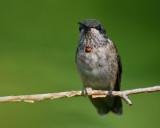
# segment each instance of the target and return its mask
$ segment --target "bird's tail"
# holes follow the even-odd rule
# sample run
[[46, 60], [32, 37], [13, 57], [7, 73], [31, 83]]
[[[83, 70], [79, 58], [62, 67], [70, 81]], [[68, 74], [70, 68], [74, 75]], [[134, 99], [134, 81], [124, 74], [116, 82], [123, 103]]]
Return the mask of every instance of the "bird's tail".
[[92, 98], [90, 95], [89, 98], [92, 103], [96, 108], [98, 113], [103, 116], [105, 115], [110, 111], [111, 111], [119, 116], [122, 115], [122, 107], [121, 98], [119, 97], [114, 97], [98, 98]]

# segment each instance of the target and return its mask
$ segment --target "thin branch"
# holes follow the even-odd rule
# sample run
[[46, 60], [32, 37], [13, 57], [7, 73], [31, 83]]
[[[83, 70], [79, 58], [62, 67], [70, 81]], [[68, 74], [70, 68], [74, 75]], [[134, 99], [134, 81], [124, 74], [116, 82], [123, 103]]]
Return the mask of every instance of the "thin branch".
[[[82, 96], [82, 91], [70, 91], [68, 92], [51, 93], [46, 94], [42, 94], [28, 95], [12, 96], [10, 96], [0, 97], [0, 103], [5, 102], [20, 102], [22, 101], [26, 102], [33, 103], [36, 101], [40, 101], [52, 99], [62, 98], [67, 97]], [[155, 87], [142, 88], [129, 90], [121, 91], [114, 91], [112, 92], [112, 96], [118, 96], [122, 98], [127, 104], [132, 105], [132, 103], [128, 97], [128, 95], [142, 93], [153, 92], [160, 91], [160, 86], [153, 86]], [[86, 91], [84, 95], [88, 95], [92, 96], [92, 98], [102, 97], [106, 97], [110, 95], [109, 91], [101, 90], [94, 90], [90, 88], [86, 88], [87, 94]]]

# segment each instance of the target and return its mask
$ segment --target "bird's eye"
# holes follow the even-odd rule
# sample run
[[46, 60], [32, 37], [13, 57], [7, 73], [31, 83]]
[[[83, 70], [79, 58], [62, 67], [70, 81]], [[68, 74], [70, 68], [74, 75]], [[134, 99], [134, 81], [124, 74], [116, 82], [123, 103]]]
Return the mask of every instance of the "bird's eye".
[[102, 26], [100, 24], [99, 26], [98, 24], [97, 29], [101, 31], [102, 30]]
[[79, 27], [79, 31], [83, 30], [82, 29], [82, 27]]

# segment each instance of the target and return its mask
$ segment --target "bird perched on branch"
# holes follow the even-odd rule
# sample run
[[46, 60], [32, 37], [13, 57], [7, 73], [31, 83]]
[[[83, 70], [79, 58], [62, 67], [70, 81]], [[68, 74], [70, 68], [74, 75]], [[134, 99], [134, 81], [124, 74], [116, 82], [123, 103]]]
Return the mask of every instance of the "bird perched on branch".
[[90, 87], [94, 89], [101, 90], [109, 90], [110, 94], [110, 96], [109, 97], [101, 98], [92, 98], [90, 95], [89, 98], [93, 105], [96, 107], [97, 111], [100, 115], [104, 115], [111, 111], [117, 114], [117, 115], [121, 115], [122, 113], [122, 105], [120, 97], [112, 97], [112, 90], [120, 91], [120, 85], [122, 69], [120, 58], [120, 57], [116, 48], [116, 47], [106, 34], [106, 33], [102, 25], [98, 20], [93, 19], [89, 19], [82, 22], [78, 22], [79, 24], [79, 29], [80, 33], [79, 37], [79, 41], [76, 54], [76, 60], [78, 72], [82, 81], [84, 88], [83, 92], [84, 91], [86, 87]]

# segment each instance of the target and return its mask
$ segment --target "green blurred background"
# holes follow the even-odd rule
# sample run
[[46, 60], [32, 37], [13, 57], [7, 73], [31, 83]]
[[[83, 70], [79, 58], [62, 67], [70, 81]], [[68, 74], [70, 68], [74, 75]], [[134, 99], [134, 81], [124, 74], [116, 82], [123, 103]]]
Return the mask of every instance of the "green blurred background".
[[[108, 35], [116, 44], [122, 59], [123, 68], [122, 83], [122, 90], [129, 89], [153, 86], [160, 84], [160, 28], [160, 1], [156, 0], [136, 0], [132, 1], [124, 0], [118, 1], [112, 0], [58, 0], [8, 0], [4, 1], [0, 0], [0, 96], [28, 94], [33, 94], [57, 92], [74, 90], [78, 90], [82, 89], [82, 85], [76, 69], [75, 58], [75, 54], [79, 36], [78, 23], [76, 22], [91, 18], [100, 20], [106, 30]], [[44, 128], [63, 127], [67, 128], [74, 127], [80, 128], [84, 127], [91, 128], [99, 128], [103, 127], [112, 128], [116, 127], [121, 128], [148, 128], [152, 127], [156, 128], [160, 128], [160, 93], [142, 94], [129, 96], [133, 103], [132, 108], [123, 102], [123, 107], [124, 113], [120, 118], [110, 112], [105, 118], [99, 116], [89, 101], [87, 97], [81, 97], [58, 99], [50, 101], [37, 102], [33, 104], [25, 103], [4, 103], [0, 104], [0, 128]]]

